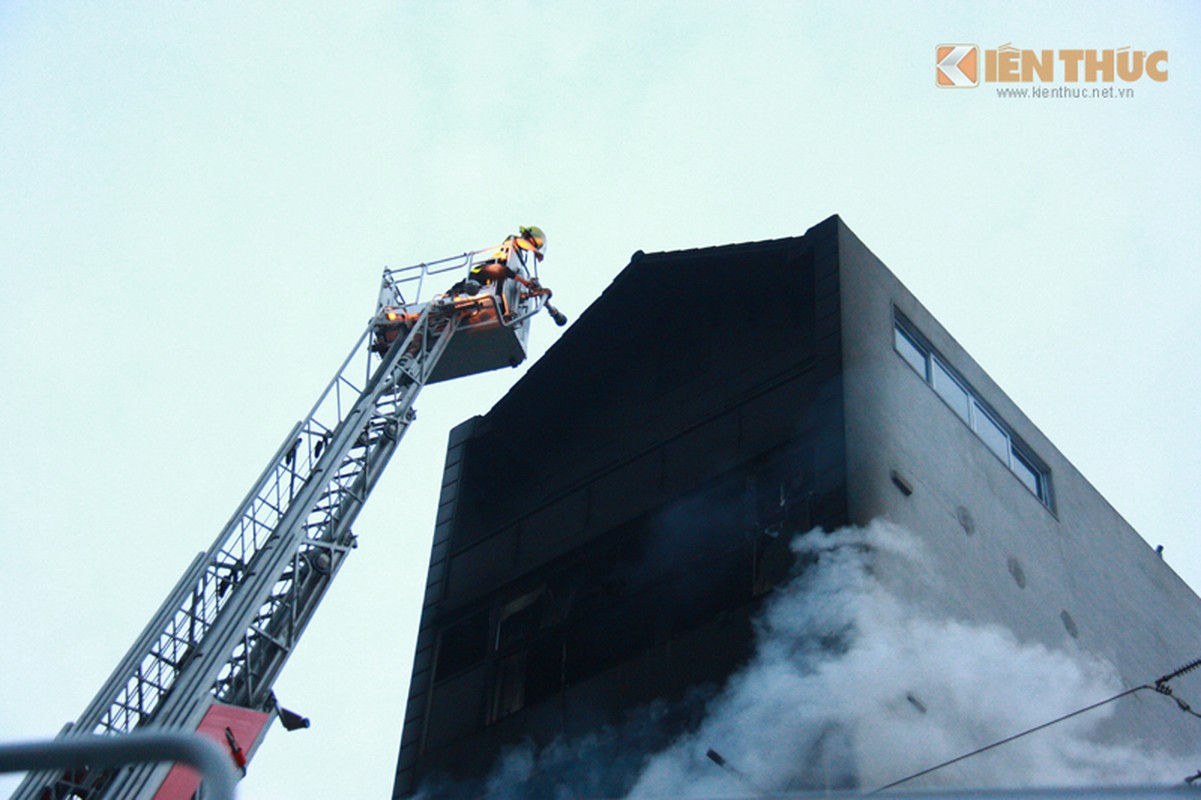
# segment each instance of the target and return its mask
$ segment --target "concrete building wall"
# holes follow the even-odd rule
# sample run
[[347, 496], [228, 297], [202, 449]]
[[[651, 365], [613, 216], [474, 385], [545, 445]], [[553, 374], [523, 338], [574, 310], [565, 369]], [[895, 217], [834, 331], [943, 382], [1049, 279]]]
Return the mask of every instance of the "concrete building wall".
[[[1128, 687], [1149, 682], [1194, 658], [1201, 635], [1201, 602], [1155, 551], [1138, 535], [879, 260], [841, 223], [839, 237], [847, 453], [850, 518], [860, 525], [880, 516], [902, 525], [920, 537], [935, 583], [903, 588], [914, 603], [968, 622], [1003, 626], [1022, 640], [1058, 649], [1076, 647], [1115, 664]], [[1051, 487], [1050, 504], [1040, 501], [899, 353], [894, 345], [894, 316], [898, 311], [999, 417], [1019, 442], [1047, 466]], [[1177, 751], [1196, 741], [1195, 723], [1166, 700], [1146, 693], [1126, 701], [1112, 727]], [[1181, 687], [1201, 688], [1194, 674], [1181, 679]], [[913, 491], [908, 495], [893, 482], [894, 474]]]

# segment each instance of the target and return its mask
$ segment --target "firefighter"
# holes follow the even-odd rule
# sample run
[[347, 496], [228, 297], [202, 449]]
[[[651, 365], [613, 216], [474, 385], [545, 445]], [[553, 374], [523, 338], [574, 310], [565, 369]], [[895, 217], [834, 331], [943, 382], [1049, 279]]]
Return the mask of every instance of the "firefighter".
[[518, 235], [507, 237], [498, 249], [485, 260], [473, 266], [470, 271], [469, 277], [482, 285], [494, 283], [501, 284], [505, 279], [515, 277], [517, 273], [508, 266], [508, 260], [515, 250], [524, 251], [517, 256], [524, 264], [526, 252], [532, 253], [537, 261], [541, 261], [544, 256], [543, 252], [546, 246], [546, 235], [538, 226], [520, 227]]

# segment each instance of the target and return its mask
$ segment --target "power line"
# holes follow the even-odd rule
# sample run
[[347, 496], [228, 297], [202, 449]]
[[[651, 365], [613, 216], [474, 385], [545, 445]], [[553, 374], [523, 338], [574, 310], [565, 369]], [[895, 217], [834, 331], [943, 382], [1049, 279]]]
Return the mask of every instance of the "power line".
[[1111, 697], [1072, 712], [1050, 721], [951, 759], [875, 789], [867, 794], [872, 795], [885, 791], [917, 778], [923, 776], [1059, 723], [1145, 689], [1150, 689], [1172, 698], [1182, 710], [1195, 716], [1201, 716], [1195, 712], [1185, 703], [1173, 695], [1168, 682], [1201, 666], [1201, 658], [1197, 658], [1171, 673], [1158, 678], [1153, 684], [1145, 684], [1129, 689]]

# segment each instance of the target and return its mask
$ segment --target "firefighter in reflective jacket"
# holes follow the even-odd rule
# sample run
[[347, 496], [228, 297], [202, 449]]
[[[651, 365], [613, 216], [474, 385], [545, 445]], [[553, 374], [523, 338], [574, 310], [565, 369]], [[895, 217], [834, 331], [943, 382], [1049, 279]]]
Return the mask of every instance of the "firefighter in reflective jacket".
[[471, 267], [469, 277], [482, 285], [494, 283], [501, 284], [505, 279], [515, 277], [518, 273], [508, 266], [508, 261], [515, 251], [524, 251], [517, 254], [524, 264], [526, 252], [532, 253], [537, 261], [543, 260], [546, 243], [546, 234], [537, 226], [519, 228], [519, 235], [507, 237], [497, 250], [486, 259]]

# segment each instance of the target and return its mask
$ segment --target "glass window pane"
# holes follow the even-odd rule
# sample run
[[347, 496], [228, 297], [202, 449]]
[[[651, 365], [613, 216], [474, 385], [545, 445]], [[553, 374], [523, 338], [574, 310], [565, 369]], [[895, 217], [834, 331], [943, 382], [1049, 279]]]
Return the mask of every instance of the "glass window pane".
[[978, 403], [975, 403], [973, 424], [974, 428], [983, 441], [1007, 464], [1009, 463], [1009, 443], [1008, 436]]
[[1042, 497], [1040, 474], [1038, 470], [1016, 450], [1012, 450], [1012, 456], [1011, 467], [1020, 480], [1038, 497]]
[[897, 350], [910, 365], [925, 379], [927, 378], [926, 363], [926, 353], [898, 327], [895, 330], [895, 346]]
[[969, 397], [966, 391], [947, 370], [938, 359], [932, 359], [933, 386], [936, 390], [966, 422], [969, 418]]

